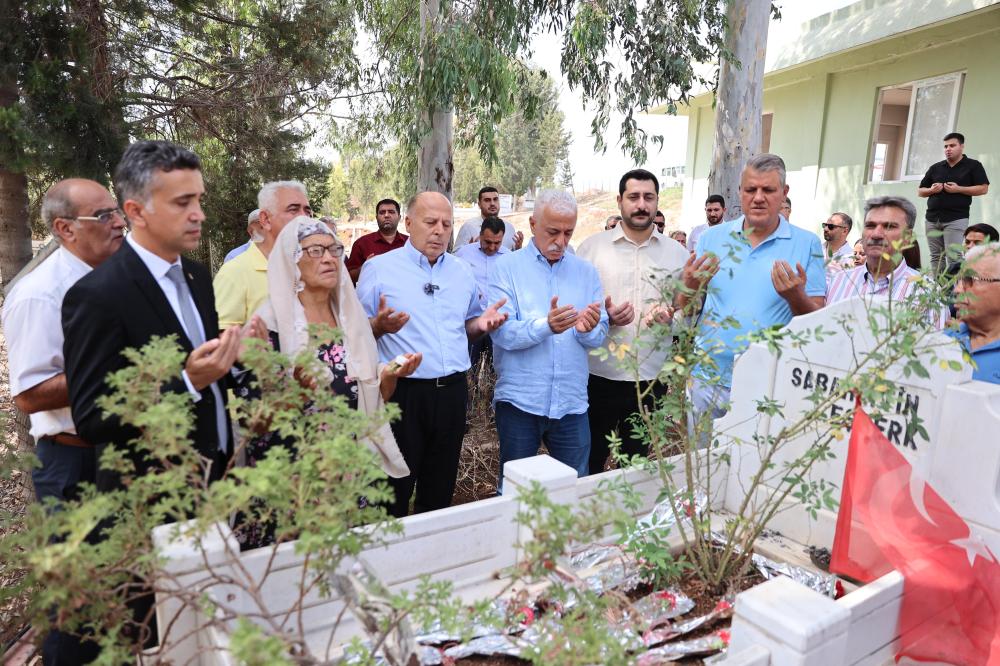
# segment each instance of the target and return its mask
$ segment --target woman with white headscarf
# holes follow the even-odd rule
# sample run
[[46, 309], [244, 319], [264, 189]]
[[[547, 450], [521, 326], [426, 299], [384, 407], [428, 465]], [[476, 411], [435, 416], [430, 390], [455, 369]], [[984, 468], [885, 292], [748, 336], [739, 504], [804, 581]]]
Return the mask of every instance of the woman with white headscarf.
[[[421, 353], [406, 354], [406, 363], [379, 364], [376, 345], [368, 319], [358, 299], [343, 260], [344, 247], [327, 224], [317, 219], [300, 216], [290, 221], [279, 234], [268, 260], [269, 297], [257, 312], [267, 329], [273, 346], [289, 358], [295, 358], [309, 342], [309, 324], [320, 324], [338, 328], [343, 334], [343, 339], [322, 342], [316, 351], [318, 359], [330, 370], [330, 389], [345, 397], [352, 406], [370, 415], [374, 414], [394, 392], [398, 378], [410, 375], [421, 364]], [[387, 475], [398, 478], [409, 475], [409, 470], [387, 424], [379, 431], [377, 441], [368, 441]], [[252, 463], [263, 457], [272, 435], [252, 441], [247, 448], [248, 462]]]

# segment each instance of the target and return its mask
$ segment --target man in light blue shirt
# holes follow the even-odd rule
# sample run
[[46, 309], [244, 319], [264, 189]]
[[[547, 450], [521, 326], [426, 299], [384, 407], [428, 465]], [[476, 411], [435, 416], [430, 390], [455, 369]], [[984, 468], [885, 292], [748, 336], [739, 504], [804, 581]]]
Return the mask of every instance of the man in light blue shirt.
[[[397, 496], [388, 511], [399, 518], [408, 514], [410, 499], [416, 486], [415, 512], [421, 512], [450, 507], [465, 428], [467, 390], [466, 373], [470, 366], [467, 343], [499, 327], [507, 316], [498, 312], [502, 302], [483, 309], [473, 274], [466, 263], [446, 253], [453, 226], [452, 206], [446, 197], [433, 191], [416, 195], [407, 205], [405, 224], [409, 238], [405, 246], [371, 258], [363, 264], [357, 287], [358, 296], [372, 323], [381, 362], [389, 363], [400, 354], [421, 351], [424, 360], [412, 376], [400, 379], [391, 400], [400, 406], [401, 419], [393, 424], [393, 433], [412, 474], [400, 479], [388, 479]], [[384, 313], [405, 310], [403, 325], [386, 327]]]
[[[454, 254], [470, 265], [479, 289], [481, 305], [485, 308], [487, 304], [488, 286], [495, 268], [495, 264], [499, 257], [510, 252], [503, 244], [505, 232], [505, 221], [492, 215], [483, 220], [477, 241], [457, 248]], [[484, 336], [470, 343], [470, 359], [474, 373], [478, 371], [485, 354], [487, 364], [492, 364], [492, 344], [489, 336]]]
[[968, 251], [963, 272], [957, 280], [955, 287], [957, 311], [962, 322], [959, 329], [947, 333], [959, 341], [974, 363], [973, 379], [1000, 385], [1000, 242], [976, 246]]
[[494, 394], [498, 435], [500, 442], [500, 492], [505, 462], [535, 455], [544, 440], [551, 456], [575, 469], [580, 477], [587, 475], [590, 444], [587, 389], [589, 351], [601, 345], [608, 332], [608, 316], [603, 306], [603, 290], [595, 267], [565, 252], [578, 219], [575, 199], [566, 192], [550, 190], [539, 193], [530, 222], [533, 238], [525, 247], [498, 260], [488, 299], [502, 303], [500, 311], [509, 319], [492, 334], [498, 378]]
[[247, 242], [229, 251], [224, 258], [223, 264], [231, 260], [247, 251], [253, 243], [262, 243], [264, 240], [259, 221], [260, 209], [255, 209], [248, 215], [247, 222], [247, 232], [250, 238]]
[[791, 224], [779, 213], [788, 193], [784, 160], [773, 154], [760, 154], [748, 160], [741, 176], [740, 195], [744, 215], [709, 228], [701, 236], [683, 275], [688, 289], [699, 289], [708, 278], [705, 302], [699, 317], [698, 347], [711, 356], [712, 362], [699, 366], [694, 372], [696, 380], [692, 390], [692, 407], [695, 420], [710, 408], [714, 419], [727, 412], [734, 358], [745, 349], [747, 334], [773, 326], [787, 324], [794, 316], [814, 311], [825, 304], [824, 254], [817, 236]]

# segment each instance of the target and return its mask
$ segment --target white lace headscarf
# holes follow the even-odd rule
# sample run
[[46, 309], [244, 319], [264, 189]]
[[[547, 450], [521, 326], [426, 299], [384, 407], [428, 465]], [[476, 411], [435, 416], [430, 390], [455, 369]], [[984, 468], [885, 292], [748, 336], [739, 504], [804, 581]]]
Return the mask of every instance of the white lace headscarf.
[[[308, 321], [298, 295], [304, 288], [298, 263], [303, 254], [301, 242], [305, 237], [320, 234], [336, 238], [330, 227], [322, 221], [305, 216], [298, 216], [290, 221], [279, 234], [268, 258], [268, 275], [269, 297], [258, 311], [268, 329], [279, 334], [279, 351], [293, 359], [308, 342]], [[367, 316], [357, 296], [344, 261], [341, 257], [337, 285], [330, 293], [331, 308], [344, 337], [348, 375], [356, 381], [358, 388], [358, 409], [371, 416], [383, 406], [379, 385], [380, 366], [376, 344]], [[407, 476], [410, 472], [387, 424], [367, 442], [380, 459], [382, 468], [389, 476], [397, 478]]]

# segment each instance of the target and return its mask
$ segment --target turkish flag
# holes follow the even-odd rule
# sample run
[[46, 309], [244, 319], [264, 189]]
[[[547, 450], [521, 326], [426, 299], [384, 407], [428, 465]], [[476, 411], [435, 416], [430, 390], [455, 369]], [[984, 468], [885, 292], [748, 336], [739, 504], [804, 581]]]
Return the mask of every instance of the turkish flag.
[[867, 583], [896, 568], [905, 579], [899, 623], [900, 643], [897, 661], [904, 657], [917, 661], [935, 661], [958, 665], [1000, 664], [1000, 564], [976, 532], [920, 477], [859, 406], [855, 409], [830, 570]]

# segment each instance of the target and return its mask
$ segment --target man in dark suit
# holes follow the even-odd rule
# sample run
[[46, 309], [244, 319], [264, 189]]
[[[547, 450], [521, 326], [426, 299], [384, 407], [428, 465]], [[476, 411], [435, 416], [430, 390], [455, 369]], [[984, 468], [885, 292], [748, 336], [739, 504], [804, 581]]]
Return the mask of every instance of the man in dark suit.
[[[80, 436], [101, 450], [110, 444], [122, 449], [138, 433], [113, 418], [105, 418], [95, 400], [108, 392], [106, 375], [127, 366], [122, 350], [144, 346], [153, 336], [175, 334], [188, 354], [181, 380], [167, 389], [190, 392], [195, 404], [191, 441], [200, 454], [212, 462], [210, 477], [218, 478], [224, 470], [232, 449], [229, 422], [225, 407], [224, 381], [238, 354], [243, 332], [235, 326], [219, 334], [212, 284], [207, 268], [180, 255], [198, 247], [204, 215], [201, 204], [204, 188], [198, 156], [188, 150], [164, 141], [143, 141], [130, 145], [114, 173], [114, 185], [123, 210], [133, 230], [117, 253], [71, 288], [63, 301], [64, 356], [73, 417]], [[103, 490], [117, 487], [118, 481], [112, 473], [98, 470], [97, 487]], [[142, 461], [137, 461], [140, 475], [145, 467]]]

